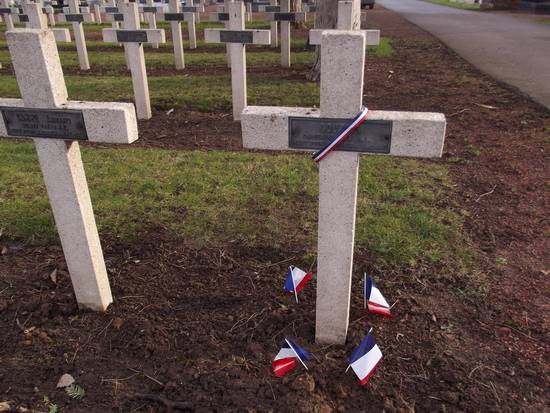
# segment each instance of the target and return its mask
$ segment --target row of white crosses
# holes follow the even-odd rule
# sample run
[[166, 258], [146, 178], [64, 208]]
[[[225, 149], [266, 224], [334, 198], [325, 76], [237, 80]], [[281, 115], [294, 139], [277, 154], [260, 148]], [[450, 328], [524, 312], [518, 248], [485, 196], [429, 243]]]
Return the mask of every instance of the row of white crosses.
[[[319, 204], [316, 317], [316, 342], [345, 344], [349, 320], [349, 316], [356, 213], [359, 158], [360, 153], [368, 153], [416, 157], [441, 157], [447, 121], [442, 113], [427, 113], [371, 111], [367, 122], [319, 164]], [[292, 150], [305, 151], [314, 151], [322, 148], [347, 121], [355, 116], [363, 107], [365, 53], [367, 41], [365, 31], [351, 30], [359, 26], [360, 14], [356, 13], [344, 30], [326, 30], [321, 35], [321, 85], [320, 110], [313, 108], [264, 107], [252, 106], [245, 108], [241, 116], [244, 148], [280, 151]]]
[[69, 101], [58, 52], [53, 33], [47, 29], [38, 5], [29, 5], [29, 17], [32, 25], [36, 24], [33, 15], [38, 17], [39, 24], [44, 28], [11, 30], [5, 33], [22, 99], [12, 99], [0, 98], [0, 136], [11, 138], [33, 138], [49, 198], [77, 301], [81, 308], [104, 311], [112, 301], [112, 297], [84, 170], [78, 140], [84, 141], [126, 144], [131, 143], [138, 138], [137, 122], [133, 105], [128, 103], [112, 103]]

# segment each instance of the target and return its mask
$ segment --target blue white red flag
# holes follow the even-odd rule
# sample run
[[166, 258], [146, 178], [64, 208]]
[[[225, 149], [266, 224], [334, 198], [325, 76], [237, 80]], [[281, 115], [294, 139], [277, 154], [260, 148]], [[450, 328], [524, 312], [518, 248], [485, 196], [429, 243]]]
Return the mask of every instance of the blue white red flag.
[[300, 361], [307, 371], [307, 367], [305, 362], [309, 360], [310, 356], [308, 352], [297, 344], [286, 338], [284, 344], [272, 363], [272, 368], [274, 373], [277, 377], [281, 377], [296, 367], [296, 360]]
[[386, 316], [391, 317], [391, 308], [386, 300], [380, 291], [375, 284], [372, 278], [365, 273], [364, 290], [364, 306], [369, 309], [369, 310]]
[[289, 266], [287, 273], [287, 277], [285, 281], [284, 288], [287, 291], [295, 294], [296, 302], [298, 302], [298, 292], [300, 292], [308, 281], [312, 278], [313, 272], [306, 272], [294, 266]]
[[371, 329], [367, 335], [353, 352], [350, 358], [348, 369], [351, 367], [359, 379], [359, 384], [364, 385], [367, 383], [379, 364], [383, 357], [380, 349], [376, 343]]
[[334, 139], [330, 142], [324, 147], [312, 155], [313, 160], [319, 162], [323, 159], [340, 144], [344, 141], [366, 120], [368, 113], [368, 107], [363, 107], [361, 111], [347, 124], [338, 132]]

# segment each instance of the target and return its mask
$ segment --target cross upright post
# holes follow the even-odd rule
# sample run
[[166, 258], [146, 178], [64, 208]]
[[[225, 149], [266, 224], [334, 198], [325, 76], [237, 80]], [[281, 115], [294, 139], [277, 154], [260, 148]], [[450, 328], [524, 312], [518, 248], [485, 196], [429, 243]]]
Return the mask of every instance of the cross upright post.
[[13, 10], [10, 6], [10, 0], [0, 0], [0, 13], [2, 16], [5, 22], [6, 26], [6, 31], [9, 31], [14, 29], [14, 25], [12, 15]]
[[[278, 22], [273, 20], [270, 24], [271, 36], [271, 47], [276, 48], [278, 45]], [[270, 4], [273, 8], [278, 6], [278, 0], [270, 0]]]
[[112, 103], [69, 101], [55, 40], [51, 30], [35, 29], [16, 29], [5, 33], [22, 99], [0, 98], [0, 136], [10, 138], [33, 138], [37, 154], [77, 301], [80, 307], [100, 311], [105, 311], [112, 301], [111, 292], [81, 157], [78, 141], [114, 143], [130, 143], [138, 139], [137, 124], [133, 105], [126, 103]]
[[[316, 326], [316, 342], [344, 344], [348, 330], [356, 212], [359, 153], [369, 153], [417, 157], [440, 157], [442, 153], [446, 123], [444, 115], [436, 113], [369, 111], [368, 120], [344, 142], [319, 162], [319, 203]], [[344, 31], [330, 30], [322, 33], [321, 56], [321, 86], [320, 111], [312, 108], [261, 107], [249, 106], [243, 112], [241, 118], [244, 147], [267, 150], [317, 150], [325, 146], [344, 125], [359, 112], [362, 107], [366, 42], [365, 33], [358, 31]]]
[[131, 73], [136, 106], [137, 115], [139, 119], [150, 119], [152, 114], [149, 96], [149, 92], [143, 47], [143, 43], [165, 43], [165, 33], [163, 29], [140, 29], [140, 23], [137, 3], [121, 3], [118, 9], [122, 9], [124, 17], [122, 30], [110, 29], [103, 29], [102, 32], [104, 42], [122, 43], [127, 54], [128, 62]]
[[[337, 30], [361, 30], [361, 10], [359, 1], [355, 0], [345, 0], [338, 2]], [[369, 30], [362, 30], [366, 35], [367, 46], [375, 46], [380, 44], [380, 30], [375, 30], [371, 29]], [[313, 29], [309, 31], [310, 45], [321, 45], [321, 34], [328, 29]]]
[[83, 23], [85, 18], [83, 13], [81, 13], [78, 0], [69, 0], [69, 14], [65, 14], [65, 20], [72, 23], [73, 33], [75, 40], [80, 67], [81, 70], [89, 70], [90, 68], [83, 25]]
[[[28, 3], [26, 6], [26, 17], [29, 28], [38, 29], [46, 29], [48, 28], [45, 15], [39, 5], [34, 3]], [[59, 42], [70, 42], [71, 40], [70, 33], [68, 29], [64, 28], [53, 28], [49, 29], [54, 33], [54, 38]]]
[[93, 9], [94, 19], [97, 24], [102, 24], [101, 7], [103, 3], [103, 0], [96, 0], [93, 4]]
[[280, 22], [280, 26], [281, 36], [280, 40], [281, 46], [281, 65], [284, 67], [290, 67], [291, 63], [291, 56], [290, 49], [291, 51], [290, 40], [291, 35], [290, 28], [290, 22], [305, 22], [306, 14], [302, 12], [290, 12], [290, 0], [280, 0], [280, 12], [268, 13], [268, 20], [276, 22]]
[[242, 2], [233, 2], [229, 3], [228, 14], [229, 30], [219, 29], [205, 29], [205, 42], [210, 43], [227, 43], [230, 49], [231, 65], [232, 99], [233, 97], [233, 114], [234, 120], [239, 120], [242, 111], [247, 105], [246, 57], [246, 44], [257, 44], [270, 45], [270, 30], [245, 30], [244, 14], [245, 10]]

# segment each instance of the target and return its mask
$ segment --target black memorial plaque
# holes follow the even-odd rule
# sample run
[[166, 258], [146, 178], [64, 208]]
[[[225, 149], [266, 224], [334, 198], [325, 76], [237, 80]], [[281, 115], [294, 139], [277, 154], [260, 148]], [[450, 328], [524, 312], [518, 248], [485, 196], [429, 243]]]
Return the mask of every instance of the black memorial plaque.
[[[289, 147], [296, 149], [304, 149], [319, 150], [329, 143], [349, 120], [341, 119], [313, 118], [289, 117]], [[376, 153], [385, 154], [390, 153], [392, 128], [392, 121], [372, 120], [367, 120], [343, 142], [334, 150], [367, 153]]]
[[108, 13], [118, 13], [118, 7], [105, 7], [105, 12]]
[[271, 12], [276, 13], [280, 12], [280, 6], [265, 6], [265, 12]]
[[143, 7], [142, 10], [145, 13], [157, 13], [157, 9], [156, 7], [148, 6], [147, 7]]
[[6, 126], [8, 136], [19, 137], [45, 138], [69, 140], [88, 140], [83, 114], [81, 111], [73, 110], [45, 109], [34, 109], [7, 107], [0, 107], [3, 119]]
[[274, 21], [282, 21], [295, 22], [296, 20], [296, 14], [294, 13], [287, 13], [281, 12], [278, 12], [274, 13]]
[[218, 21], [229, 21], [229, 13], [217, 13]]
[[119, 22], [125, 21], [124, 20], [124, 15], [121, 13], [116, 13], [112, 15], [114, 16], [113, 17], [114, 21]]
[[121, 30], [116, 32], [117, 34], [117, 41], [120, 43], [143, 43], [147, 42], [147, 32], [142, 30]]
[[12, 14], [12, 10], [9, 8], [0, 8], [0, 14]]
[[198, 10], [199, 9], [195, 6], [185, 6], [180, 8], [183, 13], [196, 13]]
[[67, 22], [77, 22], [82, 23], [84, 20], [84, 16], [81, 14], [65, 14], [65, 18]]
[[22, 22], [29, 22], [29, 16], [25, 14], [21, 14], [17, 17], [19, 17], [19, 21]]
[[234, 43], [249, 44], [253, 43], [253, 32], [249, 31], [224, 31], [223, 29], [220, 33], [220, 42], [225, 43]]
[[165, 13], [164, 16], [165, 21], [183, 21], [184, 19], [184, 14], [182, 13]]

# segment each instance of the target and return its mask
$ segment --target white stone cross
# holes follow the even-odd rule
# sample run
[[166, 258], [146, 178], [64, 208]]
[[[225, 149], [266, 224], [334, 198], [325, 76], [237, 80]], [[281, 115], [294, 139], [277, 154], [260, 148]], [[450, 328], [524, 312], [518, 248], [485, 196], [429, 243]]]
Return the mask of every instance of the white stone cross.
[[128, 144], [138, 139], [137, 123], [133, 105], [128, 103], [112, 103], [69, 101], [55, 40], [51, 30], [29, 29], [16, 29], [5, 33], [22, 99], [0, 98], [0, 136], [10, 138], [31, 137], [34, 141], [46, 187], [77, 301], [80, 307], [101, 311], [105, 310], [112, 301], [109, 283], [81, 157], [78, 141], [83, 141]]
[[[46, 15], [43, 12], [40, 5], [35, 3], [27, 3], [25, 7], [26, 9], [26, 15], [27, 24], [29, 28], [38, 29], [47, 29]], [[59, 42], [70, 42], [71, 40], [70, 33], [68, 29], [64, 28], [53, 28], [50, 30], [54, 33], [54, 38]]]
[[304, 22], [306, 18], [306, 14], [303, 12], [290, 12], [290, 0], [280, 0], [280, 12], [268, 13], [268, 20], [278, 22], [280, 22], [280, 26], [281, 36], [280, 40], [281, 46], [281, 65], [284, 67], [290, 67], [291, 63], [291, 57], [290, 49], [291, 51], [290, 40], [290, 22]]
[[[156, 21], [157, 7], [154, 6], [154, 0], [146, 0], [146, 6], [142, 7], [141, 9], [147, 21], [148, 27], [150, 29], [156, 29], [157, 27]], [[159, 48], [159, 44], [157, 43], [152, 43], [152, 47], [155, 48]]]
[[[361, 16], [360, 1], [355, 0], [338, 1], [338, 7], [337, 30], [361, 30]], [[375, 46], [380, 44], [380, 30], [371, 30], [362, 30], [366, 35], [367, 46]], [[321, 45], [321, 34], [327, 30], [325, 29], [312, 29], [309, 33], [310, 45]]]
[[173, 42], [174, 53], [175, 57], [176, 69], [180, 70], [185, 68], [183, 44], [181, 26], [182, 20], [187, 22], [190, 44], [190, 48], [194, 49], [197, 47], [195, 23], [196, 14], [205, 9], [202, 5], [194, 6], [185, 6], [181, 7], [180, 0], [169, 0], [169, 11], [170, 12], [158, 15], [160, 19], [170, 22]]
[[[233, 2], [233, 0], [222, 0], [223, 6], [217, 6], [218, 13], [209, 13], [209, 21], [215, 21], [224, 23], [225, 29], [230, 29], [229, 24], [229, 15], [228, 11], [229, 7], [229, 4]], [[226, 59], [228, 67], [231, 67], [231, 61], [230, 44], [226, 44]]]
[[205, 42], [210, 43], [228, 43], [230, 48], [231, 64], [232, 97], [233, 99], [233, 116], [234, 120], [239, 120], [241, 112], [247, 105], [246, 57], [246, 44], [257, 44], [270, 45], [270, 30], [245, 30], [244, 14], [245, 10], [242, 2], [231, 2], [228, 7], [228, 16], [229, 26], [228, 30], [222, 29], [205, 29]]
[[124, 17], [122, 30], [112, 29], [107, 28], [102, 30], [103, 38], [104, 42], [123, 43], [131, 72], [137, 115], [139, 119], [150, 119], [152, 115], [150, 103], [149, 92], [143, 47], [143, 43], [165, 43], [165, 33], [163, 29], [144, 29], [140, 30], [140, 25], [138, 7], [137, 3], [128, 3], [120, 5], [119, 9], [122, 9]]
[[6, 31], [9, 31], [14, 29], [14, 25], [12, 16], [13, 12], [12, 8], [10, 6], [10, 0], [0, 0], [0, 14], [3, 18], [6, 25]]
[[[433, 113], [370, 111], [367, 122], [357, 131], [319, 163], [319, 204], [316, 319], [316, 341], [324, 343], [344, 343], [348, 329], [354, 243], [359, 157], [359, 153], [373, 153], [397, 156], [424, 157], [440, 157], [443, 149], [446, 121], [443, 114]], [[321, 57], [321, 85], [320, 110], [311, 108], [261, 107], [249, 106], [243, 112], [241, 118], [244, 147], [267, 150], [318, 150], [331, 140], [345, 122], [355, 116], [362, 109], [366, 43], [365, 34], [360, 31], [342, 31], [330, 30], [322, 34]]]
[[94, 19], [97, 24], [102, 24], [101, 8], [103, 4], [103, 0], [95, 0], [92, 5], [93, 9]]
[[107, 6], [103, 7], [102, 9], [107, 16], [107, 20], [111, 22], [113, 29], [119, 29], [121, 24], [119, 23], [123, 21], [123, 17], [119, 10], [119, 9], [116, 5], [116, 0], [108, 0]]
[[69, 8], [69, 14], [65, 14], [65, 20], [68, 22], [72, 22], [72, 27], [79, 60], [80, 70], [89, 70], [90, 68], [89, 60], [87, 51], [86, 42], [83, 26], [83, 23], [87, 17], [93, 19], [93, 15], [87, 12], [85, 13], [81, 13], [78, 0], [68, 0]]

